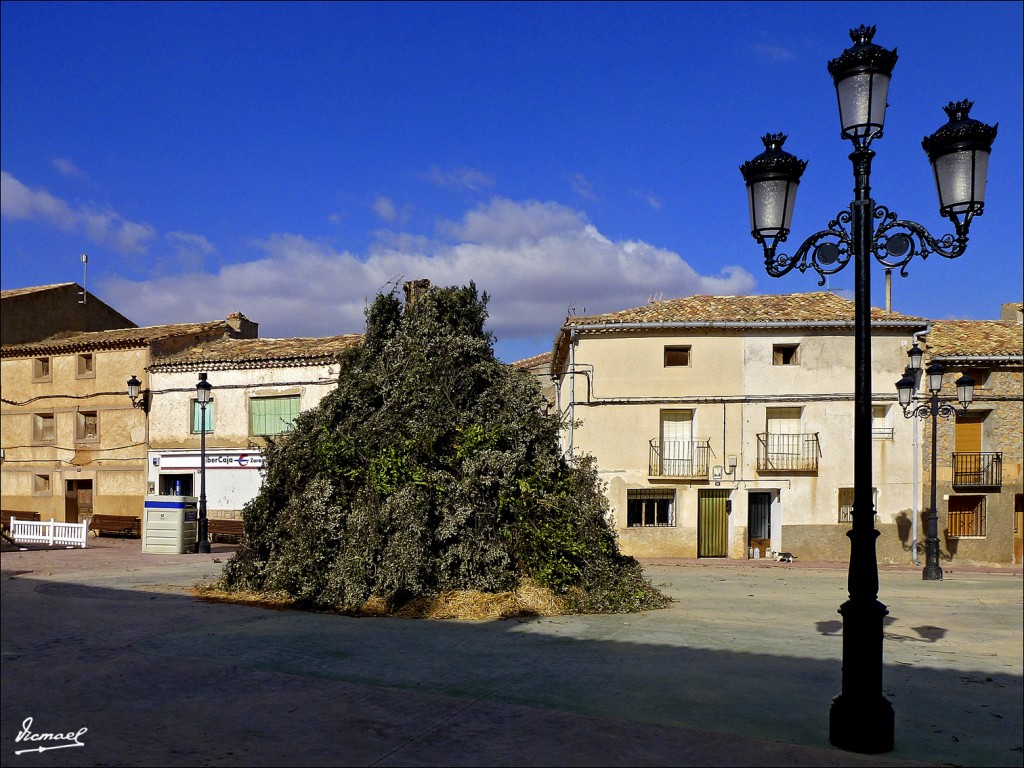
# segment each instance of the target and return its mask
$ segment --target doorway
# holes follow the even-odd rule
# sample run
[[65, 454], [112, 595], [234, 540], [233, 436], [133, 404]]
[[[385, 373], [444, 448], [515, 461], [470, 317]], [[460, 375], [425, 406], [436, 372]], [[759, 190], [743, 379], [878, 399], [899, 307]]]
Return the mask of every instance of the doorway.
[[757, 491], [748, 493], [748, 550], [752, 558], [757, 551], [757, 557], [764, 558], [771, 545], [771, 506], [772, 496], [770, 492]]
[[700, 490], [698, 494], [698, 557], [728, 557], [728, 517], [731, 507], [728, 490]]
[[69, 523], [78, 523], [83, 518], [90, 518], [93, 513], [93, 480], [66, 480], [64, 520]]

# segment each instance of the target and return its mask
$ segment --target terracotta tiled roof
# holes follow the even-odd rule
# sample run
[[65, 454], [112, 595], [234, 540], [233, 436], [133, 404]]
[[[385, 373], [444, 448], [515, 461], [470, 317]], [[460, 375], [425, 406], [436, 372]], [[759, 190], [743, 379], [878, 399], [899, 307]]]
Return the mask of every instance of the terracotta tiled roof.
[[934, 321], [931, 330], [925, 338], [927, 351], [934, 357], [944, 358], [953, 357], [1014, 357], [1021, 358], [1024, 354], [1024, 326], [1015, 322], [979, 320]]
[[71, 282], [62, 283], [40, 286], [34, 286], [0, 291], [0, 299], [5, 299], [38, 292], [74, 285], [76, 284]]
[[146, 346], [165, 339], [194, 335], [200, 340], [214, 334], [227, 334], [231, 327], [223, 320], [203, 323], [186, 323], [86, 332], [74, 332], [59, 334], [44, 340], [14, 345], [4, 345], [0, 350], [0, 357], [21, 357], [33, 355], [67, 353], [91, 349], [135, 348]]
[[303, 337], [276, 339], [244, 339], [222, 338], [200, 344], [175, 354], [158, 358], [148, 369], [151, 371], [188, 370], [202, 368], [215, 370], [262, 367], [287, 367], [334, 361], [343, 352], [361, 343], [363, 338], [360, 333], [325, 337]]
[[[829, 292], [810, 293], [775, 295], [724, 296], [695, 296], [653, 302], [642, 307], [607, 314], [567, 318], [565, 325], [576, 326], [601, 323], [730, 322], [748, 323], [789, 322], [819, 322], [854, 321], [854, 302]], [[872, 308], [872, 320], [877, 321], [905, 321], [909, 323], [925, 323], [924, 319]]]
[[545, 366], [549, 366], [552, 356], [552, 352], [546, 352], [541, 354], [517, 361], [512, 364], [515, 368], [527, 371]]
[[[707, 327], [733, 328], [737, 331], [783, 326], [811, 328], [819, 324], [848, 325], [852, 331], [855, 314], [855, 302], [830, 292], [814, 292], [793, 294], [732, 296], [696, 296], [652, 302], [641, 307], [599, 315], [569, 317], [555, 340], [553, 350], [552, 371], [563, 365], [568, 351], [568, 335], [572, 328], [601, 325], [649, 326], [653, 331], [666, 324], [692, 325], [696, 328]], [[883, 323], [892, 326], [923, 330], [928, 320], [872, 307], [872, 323]], [[614, 329], [590, 329], [591, 333], [614, 332]]]

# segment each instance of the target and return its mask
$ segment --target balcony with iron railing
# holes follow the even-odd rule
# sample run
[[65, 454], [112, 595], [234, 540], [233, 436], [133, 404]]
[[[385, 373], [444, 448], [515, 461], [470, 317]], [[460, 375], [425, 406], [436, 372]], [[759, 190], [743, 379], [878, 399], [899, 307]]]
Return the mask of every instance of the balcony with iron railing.
[[1002, 486], [1002, 452], [956, 452], [952, 454], [953, 477], [952, 484], [958, 488], [969, 488], [986, 487], [997, 488]]
[[663, 441], [653, 438], [650, 442], [649, 457], [649, 477], [707, 479], [711, 452], [710, 439], [703, 441]]
[[773, 433], [760, 433], [756, 436], [758, 441], [757, 472], [762, 473], [814, 473], [818, 471], [819, 459], [821, 455], [818, 433], [779, 434]]

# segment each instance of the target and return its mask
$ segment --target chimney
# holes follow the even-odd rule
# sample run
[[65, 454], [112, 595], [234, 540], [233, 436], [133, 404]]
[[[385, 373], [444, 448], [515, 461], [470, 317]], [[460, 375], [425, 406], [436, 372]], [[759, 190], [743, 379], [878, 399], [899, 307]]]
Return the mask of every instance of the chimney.
[[419, 280], [407, 281], [404, 283], [403, 288], [405, 295], [406, 307], [412, 306], [415, 302], [430, 286], [430, 279], [417, 279]]
[[230, 338], [251, 339], [258, 338], [258, 324], [250, 320], [243, 314], [239, 312], [235, 312], [228, 315], [226, 322], [230, 329], [228, 334]]

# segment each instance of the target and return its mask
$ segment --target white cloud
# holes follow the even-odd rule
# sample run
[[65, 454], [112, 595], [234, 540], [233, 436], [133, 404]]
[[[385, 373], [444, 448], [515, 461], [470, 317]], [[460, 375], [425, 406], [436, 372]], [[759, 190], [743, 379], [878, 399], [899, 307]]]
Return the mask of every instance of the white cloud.
[[183, 268], [190, 271], [202, 271], [205, 257], [215, 254], [218, 249], [204, 236], [197, 234], [180, 231], [172, 231], [165, 234], [164, 238], [176, 255], [179, 268]]
[[4, 218], [38, 221], [65, 231], [82, 234], [93, 243], [109, 246], [122, 253], [145, 253], [149, 247], [149, 241], [156, 237], [156, 230], [148, 224], [129, 221], [112, 209], [98, 209], [86, 204], [71, 205], [41, 189], [30, 189], [5, 170], [0, 175], [0, 209]]
[[613, 241], [601, 234], [581, 212], [557, 203], [496, 198], [443, 227], [441, 239], [382, 232], [368, 254], [358, 255], [295, 234], [277, 233], [258, 243], [266, 258], [222, 267], [217, 274], [191, 274], [142, 282], [115, 279], [103, 285], [105, 299], [139, 324], [215, 319], [239, 310], [261, 324], [261, 336], [313, 336], [362, 331], [366, 301], [396, 281], [425, 277], [437, 285], [462, 285], [472, 281], [490, 296], [490, 327], [502, 342], [530, 338], [553, 339], [571, 304], [590, 313], [613, 311], [642, 305], [653, 291], [671, 298], [699, 293], [744, 294], [754, 289], [754, 277], [740, 266], [726, 266], [719, 275], [701, 276], [676, 253], [639, 241]]
[[754, 50], [760, 60], [775, 62], [793, 60], [794, 54], [791, 50], [781, 46], [762, 43], [755, 43]]
[[63, 175], [83, 179], [89, 178], [86, 173], [75, 165], [73, 161], [63, 158], [54, 158], [51, 163], [55, 169]]
[[596, 202], [598, 199], [597, 195], [594, 193], [592, 183], [581, 173], [576, 173], [571, 177], [570, 182], [572, 188], [575, 193], [581, 197], [589, 201]]
[[390, 222], [397, 220], [398, 214], [394, 204], [389, 198], [382, 196], [378, 196], [372, 206], [373, 210], [382, 220]]
[[447, 189], [462, 188], [476, 191], [494, 185], [494, 180], [483, 172], [469, 167], [461, 166], [447, 171], [442, 169], [435, 164], [423, 177], [438, 187]]

